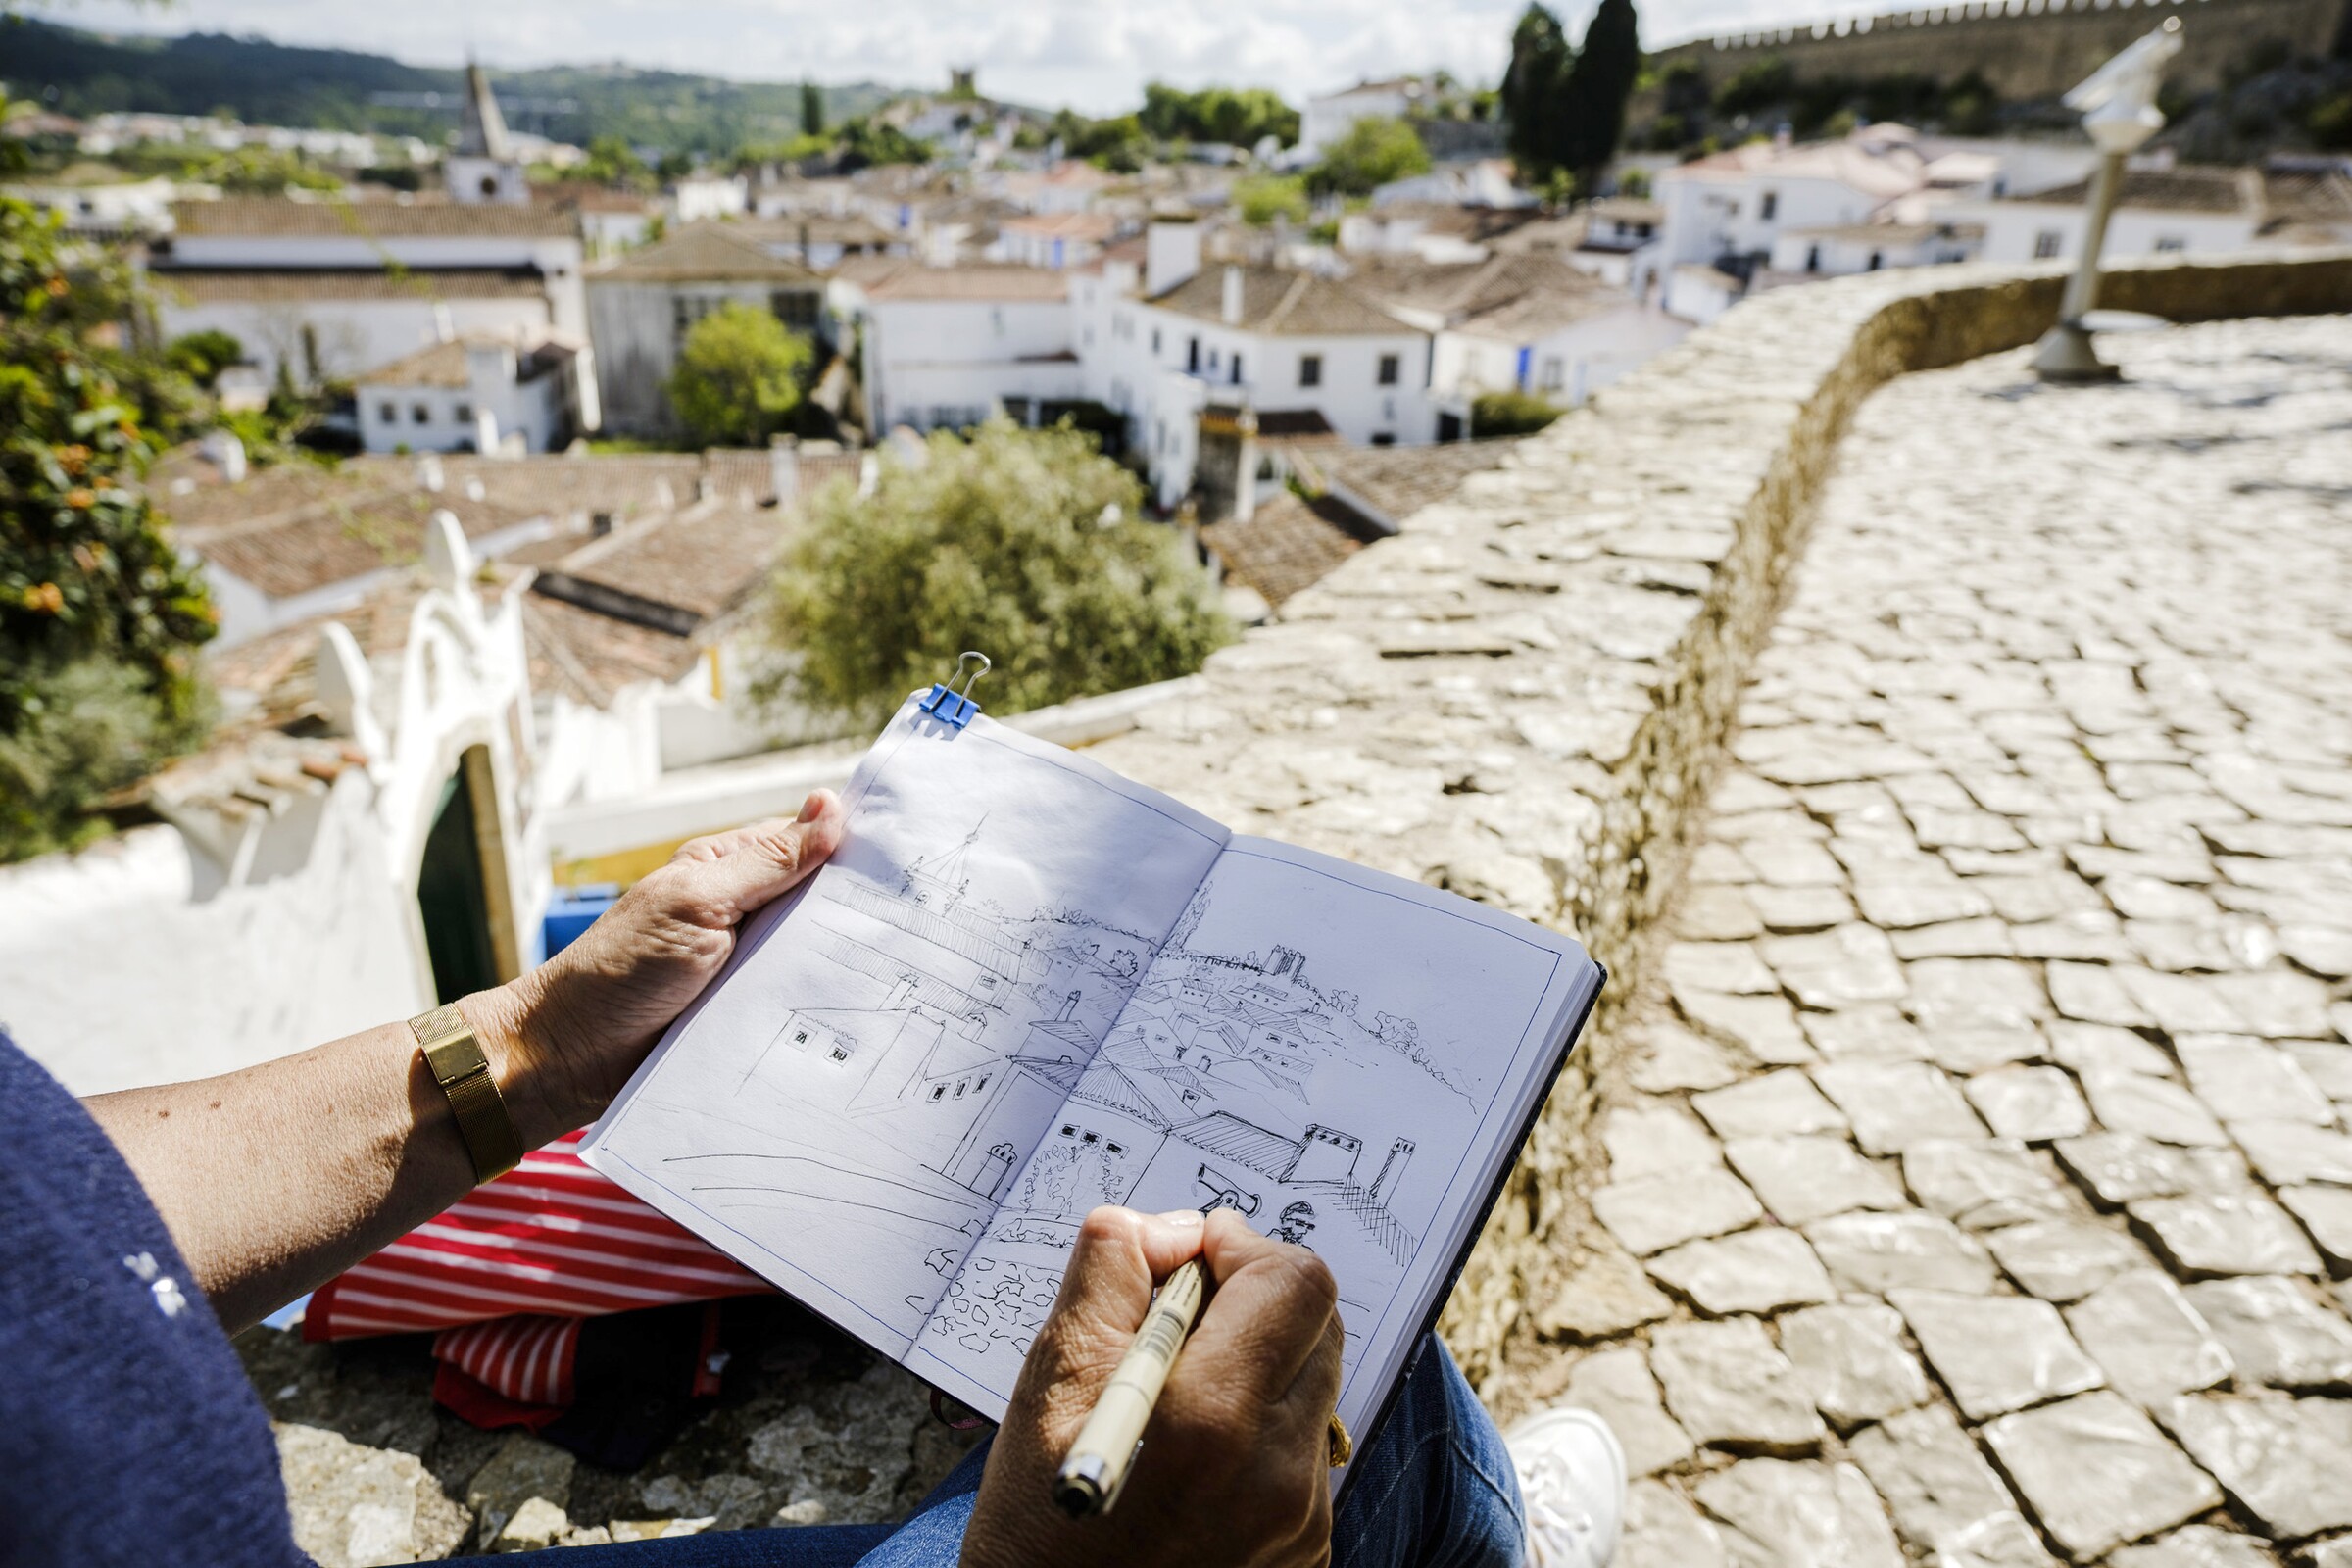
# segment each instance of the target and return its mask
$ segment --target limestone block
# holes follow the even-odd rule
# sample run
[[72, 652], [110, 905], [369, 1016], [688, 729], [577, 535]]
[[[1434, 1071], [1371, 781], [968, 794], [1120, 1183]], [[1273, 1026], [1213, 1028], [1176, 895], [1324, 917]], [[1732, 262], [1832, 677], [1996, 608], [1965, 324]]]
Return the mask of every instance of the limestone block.
[[2177, 1284], [2155, 1268], [2146, 1268], [2117, 1278], [2063, 1311], [2070, 1328], [2115, 1388], [2145, 1407], [2156, 1408], [2175, 1396], [2209, 1388], [2230, 1378], [2235, 1368], [2230, 1354]]
[[2055, 1404], [2000, 1417], [1984, 1428], [1984, 1443], [2042, 1527], [2077, 1562], [2087, 1561], [2112, 1548], [2191, 1519], [2222, 1501], [2220, 1490], [2135, 1407], [2115, 1393], [2097, 1390]]
[[1740, 1453], [1791, 1454], [1813, 1451], [1826, 1431], [1793, 1368], [1755, 1320], [1741, 1318], [1713, 1323], [1668, 1323], [1653, 1331], [1651, 1365], [1664, 1389], [1667, 1406], [1690, 1436], [1703, 1445]]
[[1873, 1302], [1815, 1306], [1780, 1318], [1781, 1346], [1823, 1414], [1842, 1431], [1925, 1403], [1932, 1396], [1924, 1371], [1901, 1338], [1902, 1320], [1893, 1309]]

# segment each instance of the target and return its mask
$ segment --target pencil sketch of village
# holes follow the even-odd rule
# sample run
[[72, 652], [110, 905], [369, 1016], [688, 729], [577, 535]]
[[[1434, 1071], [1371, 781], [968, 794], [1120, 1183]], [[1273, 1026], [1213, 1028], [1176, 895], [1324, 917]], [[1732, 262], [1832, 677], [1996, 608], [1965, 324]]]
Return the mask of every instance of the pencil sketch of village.
[[975, 1173], [999, 1208], [985, 1235], [958, 1266], [943, 1255], [948, 1294], [931, 1308], [922, 1343], [971, 1372], [975, 1356], [1005, 1389], [1053, 1300], [1080, 1219], [1096, 1204], [1237, 1209], [1259, 1231], [1317, 1250], [1339, 1279], [1351, 1344], [1405, 1275], [1444, 1179], [1412, 1183], [1424, 1130], [1457, 1149], [1478, 1119], [1474, 1098], [1424, 1046], [1415, 1020], [1365, 1008], [1356, 993], [1320, 986], [1305, 947], [1277, 943], [1237, 953], [1216, 952], [1200, 938], [1215, 898], [1212, 873], [1126, 1001], [1123, 1012], [1091, 1059], [1065, 1052], [1051, 1035], [1034, 1035], [1004, 1068], [1060, 1109], [1018, 1172], [969, 1163], [978, 1140], [961, 1146], [956, 1171]]

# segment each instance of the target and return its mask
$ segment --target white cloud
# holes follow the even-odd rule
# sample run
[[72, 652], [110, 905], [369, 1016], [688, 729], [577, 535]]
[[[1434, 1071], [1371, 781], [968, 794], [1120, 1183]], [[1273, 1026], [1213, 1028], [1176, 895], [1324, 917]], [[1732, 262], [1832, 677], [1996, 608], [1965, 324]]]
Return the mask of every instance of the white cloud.
[[[993, 6], [960, 0], [407, 0], [401, 5], [360, 5], [348, 0], [187, 0], [163, 8], [83, 2], [52, 13], [68, 24], [170, 32], [204, 30], [257, 33], [282, 42], [380, 52], [419, 64], [455, 64], [472, 54], [493, 67], [612, 61], [747, 79], [870, 80], [913, 86], [942, 83], [950, 65], [976, 64], [984, 90], [1018, 101], [1102, 113], [1134, 107], [1147, 79], [1272, 87], [1293, 102], [1361, 77], [1444, 68], [1467, 79], [1491, 81], [1499, 74], [1522, 0], [1042, 0]], [[1832, 0], [1657, 0], [1643, 11], [1643, 33], [1654, 42], [1764, 23], [1807, 19], [1840, 8]], [[1567, 0], [1555, 5], [1577, 30], [1596, 0]]]

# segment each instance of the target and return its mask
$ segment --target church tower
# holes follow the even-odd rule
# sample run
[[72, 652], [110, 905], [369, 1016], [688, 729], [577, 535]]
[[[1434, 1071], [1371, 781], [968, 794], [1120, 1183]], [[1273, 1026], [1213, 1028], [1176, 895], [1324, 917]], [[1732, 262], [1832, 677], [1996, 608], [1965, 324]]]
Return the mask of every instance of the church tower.
[[452, 200], [464, 204], [527, 205], [530, 199], [524, 165], [515, 157], [504, 120], [480, 65], [469, 63], [466, 69], [466, 92], [459, 143], [446, 162], [446, 184]]

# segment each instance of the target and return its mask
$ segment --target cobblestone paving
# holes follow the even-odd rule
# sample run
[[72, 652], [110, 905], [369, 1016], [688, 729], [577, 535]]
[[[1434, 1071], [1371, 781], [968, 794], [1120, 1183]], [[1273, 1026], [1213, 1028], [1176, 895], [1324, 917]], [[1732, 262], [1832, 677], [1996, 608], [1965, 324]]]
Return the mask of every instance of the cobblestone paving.
[[1568, 1348], [1535, 1376], [1535, 1393], [1594, 1407], [1616, 1427], [1637, 1470], [1625, 1566], [2109, 1563], [2125, 1568], [2352, 1562], [2352, 318], [2215, 324], [2107, 343], [2132, 379], [2107, 390], [2040, 390], [2016, 353], [1896, 382], [1864, 407], [1737, 733], [1648, 992], [1603, 1049], [1592, 1214], [1574, 1279], [1539, 1326]]

